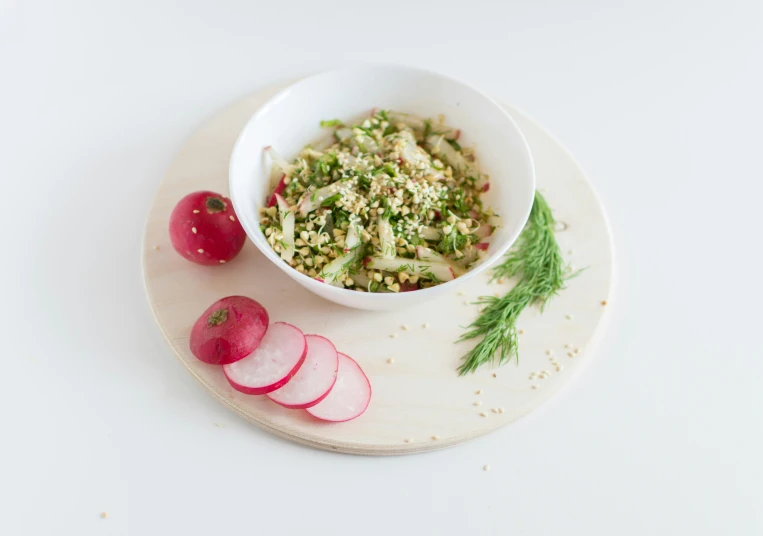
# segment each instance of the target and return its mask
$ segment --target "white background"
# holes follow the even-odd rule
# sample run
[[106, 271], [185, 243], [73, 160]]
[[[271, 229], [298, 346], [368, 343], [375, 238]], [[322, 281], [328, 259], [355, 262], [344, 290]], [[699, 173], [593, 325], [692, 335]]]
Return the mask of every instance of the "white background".
[[[763, 356], [761, 262], [763, 4], [758, 1], [442, 1], [427, 7], [414, 1], [334, 2], [133, 0], [128, 2], [0, 0], [0, 179], [4, 196], [0, 212], [2, 384], [0, 391], [0, 535], [447, 534], [604, 535], [763, 534]], [[160, 336], [145, 300], [138, 259], [144, 218], [162, 174], [185, 139], [220, 108], [259, 88], [355, 60], [389, 60], [422, 66], [461, 78], [531, 113], [569, 147], [587, 171], [607, 206], [615, 237], [619, 269], [616, 308], [607, 334], [588, 368], [557, 397], [529, 417], [481, 440], [437, 453], [395, 458], [364, 458], [317, 452], [277, 439], [240, 420], [212, 399], [180, 366]]]

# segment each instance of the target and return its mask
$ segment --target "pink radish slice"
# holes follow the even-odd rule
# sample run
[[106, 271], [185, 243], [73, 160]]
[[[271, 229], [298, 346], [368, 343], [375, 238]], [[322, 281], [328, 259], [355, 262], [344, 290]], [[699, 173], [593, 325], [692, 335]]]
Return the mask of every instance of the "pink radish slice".
[[365, 412], [369, 404], [372, 392], [370, 382], [358, 364], [349, 356], [339, 353], [339, 366], [336, 383], [328, 396], [318, 404], [306, 410], [311, 414], [320, 419], [335, 422], [343, 422], [356, 418]]
[[223, 366], [224, 373], [230, 384], [238, 391], [252, 395], [260, 395], [274, 391], [285, 385], [297, 372], [305, 360], [307, 353], [307, 345], [305, 336], [298, 328], [286, 323], [278, 322], [270, 325], [259, 346], [251, 354], [236, 362]]
[[282, 195], [286, 187], [285, 179], [287, 175], [283, 174], [280, 179], [273, 192], [268, 203], [267, 207], [272, 207], [277, 205], [277, 199], [276, 195]]
[[338, 366], [338, 354], [333, 344], [326, 338], [316, 335], [306, 335], [307, 349], [307, 354], [304, 362], [297, 372], [284, 386], [277, 390], [267, 394], [270, 399], [283, 406], [292, 409], [301, 409], [308, 408], [317, 404], [327, 396], [336, 382]]

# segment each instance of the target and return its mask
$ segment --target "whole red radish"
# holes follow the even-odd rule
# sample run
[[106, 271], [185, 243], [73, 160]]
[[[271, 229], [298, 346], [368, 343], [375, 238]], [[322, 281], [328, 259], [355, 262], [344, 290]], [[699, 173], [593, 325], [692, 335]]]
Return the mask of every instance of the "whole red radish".
[[195, 323], [191, 331], [190, 349], [197, 358], [206, 363], [223, 365], [233, 363], [251, 354], [259, 345], [267, 330], [269, 322], [268, 314], [264, 307], [254, 300], [241, 296], [231, 296], [220, 299], [207, 309]]
[[169, 228], [172, 245], [179, 254], [188, 260], [203, 265], [223, 264], [233, 259], [241, 251], [246, 239], [246, 234], [234, 212], [231, 200], [211, 191], [200, 191], [189, 194], [180, 200], [171, 214]]

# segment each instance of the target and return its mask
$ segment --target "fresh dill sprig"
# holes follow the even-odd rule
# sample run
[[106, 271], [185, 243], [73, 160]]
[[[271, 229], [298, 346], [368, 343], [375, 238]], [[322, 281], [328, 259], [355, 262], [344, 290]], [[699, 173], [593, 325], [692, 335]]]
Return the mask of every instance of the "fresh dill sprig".
[[555, 221], [551, 210], [541, 194], [537, 191], [528, 221], [515, 246], [507, 255], [502, 263], [493, 269], [492, 279], [517, 277], [519, 282], [503, 297], [483, 296], [478, 299], [477, 304], [485, 307], [479, 317], [468, 327], [468, 331], [459, 338], [459, 342], [482, 336], [482, 340], [463, 357], [463, 362], [458, 370], [459, 375], [471, 373], [486, 363], [503, 364], [514, 358], [518, 359], [518, 344], [516, 322], [521, 312], [530, 305], [539, 305], [542, 311], [549, 299], [565, 288], [565, 281], [576, 274], [570, 273], [562, 257], [560, 248], [554, 236]]

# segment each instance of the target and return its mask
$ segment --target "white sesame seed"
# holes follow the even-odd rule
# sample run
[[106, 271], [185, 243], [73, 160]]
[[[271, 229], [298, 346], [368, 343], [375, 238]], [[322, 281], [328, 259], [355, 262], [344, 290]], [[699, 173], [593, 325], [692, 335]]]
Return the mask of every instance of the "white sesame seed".
[[480, 401], [476, 401], [472, 404], [475, 406], [479, 406], [483, 403]]
[[483, 417], [487, 417], [488, 415], [487, 413], [483, 411], [484, 412], [480, 412], [479, 415]]
[[158, 245], [154, 245], [153, 248], [154, 250], [158, 251], [160, 248], [160, 246]]
[[568, 357], [573, 358], [575, 357], [575, 354], [573, 352], [569, 352], [567, 353]]
[[221, 264], [225, 264], [226, 262], [226, 261], [221, 259], [220, 261], [219, 259], [219, 263]]
[[484, 392], [481, 390], [482, 389], [476, 391], [477, 396], [478, 395], [480, 395]]
[[553, 350], [549, 349], [547, 350], [546, 351], [546, 355], [551, 356], [553, 354]]
[[570, 343], [566, 344], [565, 344], [564, 348], [568, 349], [571, 348], [572, 348], [573, 345]]
[[192, 227], [192, 229], [191, 229], [193, 234], [197, 234], [197, 229], [196, 227]]
[[538, 389], [538, 385], [535, 384], [530, 387], [533, 389]]
[[403, 325], [402, 324], [401, 329], [405, 331], [409, 330], [409, 326], [407, 325]]
[[236, 221], [235, 217], [232, 215], [230, 215], [229, 218], [232, 221]]
[[435, 435], [434, 435], [430, 438], [433, 440], [438, 440], [440, 439], [439, 436]]
[[484, 465], [483, 468], [483, 470], [487, 472], [488, 471], [490, 470], [490, 465]]
[[500, 407], [498, 408], [498, 412], [502, 414], [503, 412], [504, 414], [504, 408]]
[[520, 329], [519, 328], [518, 333], [521, 335], [525, 333], [526, 332], [522, 329]]
[[397, 338], [397, 334], [395, 333], [393, 333], [388, 336], [391, 338]]
[[568, 314], [564, 316], [566, 317], [565, 318], [569, 320], [571, 320], [573, 318], [572, 315]]
[[387, 361], [387, 363], [391, 364], [395, 362], [394, 358], [388, 358]]
[[204, 250], [200, 248], [200, 249], [197, 250], [198, 253], [204, 253]]
[[195, 214], [197, 214], [201, 211], [197, 210], [193, 210], [194, 215]]
[[491, 411], [494, 413], [498, 413], [498, 409], [496, 408], [491, 408]]
[[422, 329], [426, 329], [430, 326], [429, 325], [428, 323], [424, 323], [423, 325], [422, 323]]

